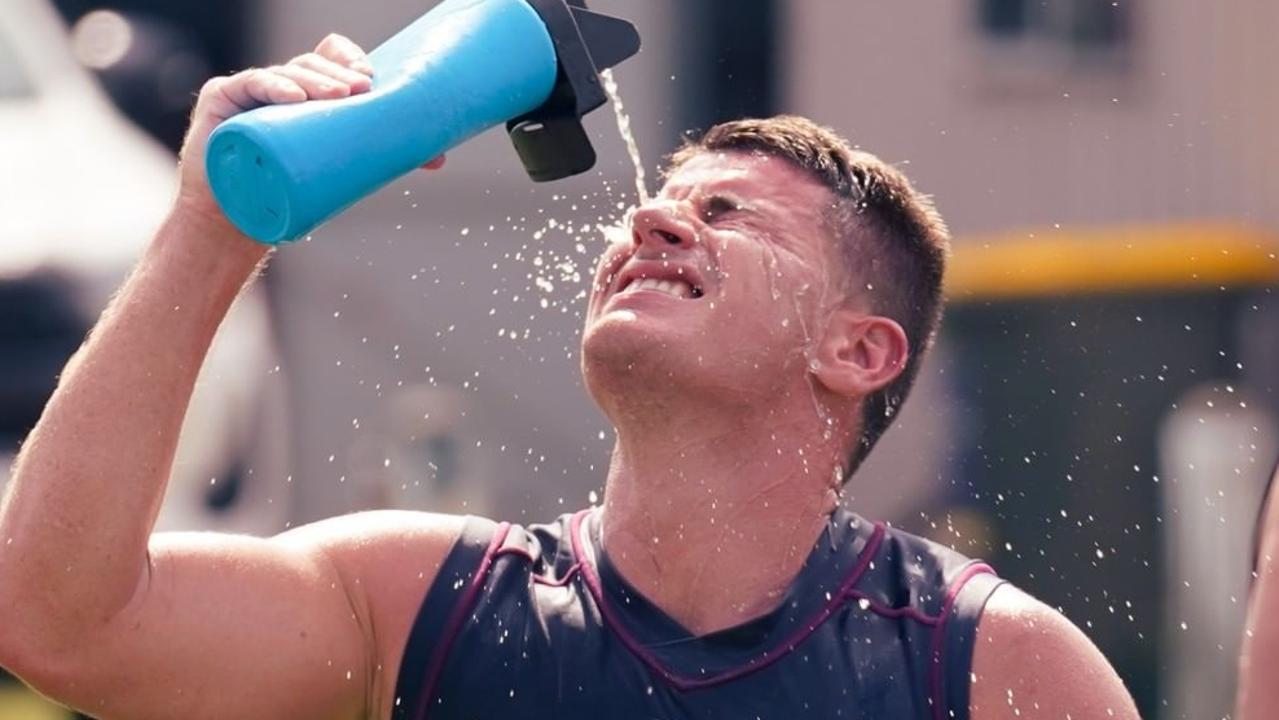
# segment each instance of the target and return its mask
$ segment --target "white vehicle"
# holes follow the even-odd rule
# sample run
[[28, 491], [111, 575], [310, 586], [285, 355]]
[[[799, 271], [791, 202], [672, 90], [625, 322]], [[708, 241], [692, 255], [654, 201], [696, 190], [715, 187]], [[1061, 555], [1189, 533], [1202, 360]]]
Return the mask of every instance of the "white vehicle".
[[[0, 3], [0, 485], [5, 481], [17, 442], [34, 423], [58, 373], [154, 233], [168, 206], [176, 183], [176, 160], [132, 125], [113, 106], [90, 74], [73, 57], [64, 24], [46, 0], [5, 0]], [[212, 529], [268, 534], [283, 530], [289, 507], [283, 393], [276, 367], [265, 301], [258, 291], [243, 297], [225, 324], [206, 365], [184, 428], [173, 477], [157, 529]]]

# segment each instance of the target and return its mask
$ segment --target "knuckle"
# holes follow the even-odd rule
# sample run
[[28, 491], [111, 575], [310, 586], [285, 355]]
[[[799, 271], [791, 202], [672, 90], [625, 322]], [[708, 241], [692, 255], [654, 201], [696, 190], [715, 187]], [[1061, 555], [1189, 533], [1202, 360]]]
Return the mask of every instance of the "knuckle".
[[204, 82], [199, 91], [199, 95], [209, 95], [219, 93], [230, 79], [224, 76], [218, 76], [210, 78]]
[[326, 49], [332, 49], [339, 48], [350, 42], [346, 37], [336, 32], [332, 32], [325, 36], [317, 46], [317, 50], [321, 48]]

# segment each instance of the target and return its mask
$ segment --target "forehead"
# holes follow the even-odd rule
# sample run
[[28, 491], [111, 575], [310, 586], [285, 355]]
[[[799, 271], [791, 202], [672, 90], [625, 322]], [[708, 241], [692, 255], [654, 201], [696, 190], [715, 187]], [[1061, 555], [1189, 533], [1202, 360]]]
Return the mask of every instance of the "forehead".
[[691, 196], [730, 193], [752, 201], [773, 200], [790, 205], [794, 209], [806, 207], [815, 209], [825, 203], [827, 191], [818, 181], [785, 159], [760, 152], [738, 151], [704, 151], [694, 155], [670, 173], [660, 195], [673, 199], [683, 199]]

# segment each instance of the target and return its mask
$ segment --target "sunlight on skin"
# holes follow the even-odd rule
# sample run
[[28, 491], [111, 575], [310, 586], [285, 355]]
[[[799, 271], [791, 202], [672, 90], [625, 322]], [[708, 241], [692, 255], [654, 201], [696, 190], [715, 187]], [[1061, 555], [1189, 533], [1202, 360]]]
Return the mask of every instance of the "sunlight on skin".
[[[776, 189], [761, 177], [762, 171], [786, 161], [753, 153], [707, 153], [693, 158], [671, 174], [660, 194], [642, 207], [629, 209], [619, 225], [601, 227], [606, 245], [598, 261], [586, 321], [587, 334], [607, 320], [635, 321], [635, 313], [621, 308], [608, 312], [604, 297], [631, 256], [635, 238], [629, 229], [655, 215], [670, 218], [688, 229], [694, 248], [679, 251], [680, 259], [693, 261], [717, 294], [707, 293], [707, 311], [733, 314], [723, 309], [728, 292], [742, 292], [762, 298], [785, 312], [771, 328], [764, 328], [769, 344], [780, 342], [795, 349], [794, 356], [806, 362], [814, 340], [812, 332], [831, 310], [833, 274], [826, 269], [838, 267], [833, 246], [822, 253], [794, 236], [823, 222], [814, 209], [823, 203], [800, 203], [801, 198], [790, 188]], [[705, 217], [707, 203], [716, 203], [716, 218]], [[731, 278], [738, 273], [746, 281], [740, 291]], [[792, 302], [780, 302], [788, 294]]]
[[[767, 609], [793, 574], [839, 499], [840, 471], [856, 430], [860, 395], [827, 386], [817, 351], [831, 335], [833, 309], [850, 306], [834, 287], [843, 271], [822, 214], [830, 204], [829, 190], [784, 159], [746, 152], [703, 152], [674, 170], [657, 198], [629, 212], [622, 227], [603, 230], [607, 242], [596, 268], [582, 339], [582, 364], [587, 387], [618, 431], [604, 502], [603, 533], [624, 572], [691, 624], [703, 629], [725, 626]], [[620, 282], [687, 277], [690, 290], [618, 292]], [[747, 549], [764, 544], [786, 549], [776, 557], [764, 559]], [[684, 547], [716, 547], [719, 556], [670, 549], [668, 538]], [[760, 417], [761, 425], [743, 436], [742, 414]]]
[[[816, 247], [804, 238], [815, 227], [826, 227], [819, 210], [827, 204], [768, 177], [787, 161], [760, 153], [734, 152], [707, 152], [694, 157], [672, 172], [661, 192], [644, 206], [629, 208], [619, 224], [600, 228], [606, 244], [598, 262], [586, 320], [587, 334], [606, 317], [610, 322], [634, 323], [640, 319], [631, 309], [619, 308], [605, 313], [603, 299], [633, 253], [636, 224], [652, 223], [651, 216], [659, 214], [658, 222], [672, 221], [687, 228], [695, 248], [661, 255], [686, 260], [692, 255], [702, 276], [715, 279], [716, 296], [707, 298], [710, 311], [719, 311], [722, 304], [732, 301], [726, 287], [732, 273], [749, 273], [751, 280], [763, 276], [767, 292], [756, 284], [743, 291], [787, 312], [757, 334], [767, 345], [792, 348], [787, 359], [810, 368], [804, 375], [813, 410], [822, 426], [826, 440], [834, 431], [835, 415], [822, 403], [813, 352], [818, 338], [813, 333], [824, 327], [834, 307], [866, 301], [846, 295], [847, 273], [835, 242], [828, 237]], [[697, 356], [699, 364], [708, 361], [705, 355]]]

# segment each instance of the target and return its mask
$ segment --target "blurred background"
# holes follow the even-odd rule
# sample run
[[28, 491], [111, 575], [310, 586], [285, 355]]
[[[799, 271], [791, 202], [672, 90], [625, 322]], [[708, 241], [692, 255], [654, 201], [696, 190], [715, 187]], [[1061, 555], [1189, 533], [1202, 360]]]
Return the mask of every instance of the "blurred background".
[[[1279, 449], [1279, 172], [1277, 44], [1279, 5], [1266, 0], [962, 0], [946, 3], [821, 0], [597, 0], [592, 8], [629, 18], [640, 28], [645, 50], [615, 71], [649, 176], [684, 133], [732, 117], [794, 112], [811, 116], [900, 167], [936, 201], [957, 236], [943, 336], [900, 420], [847, 489], [850, 507], [981, 557], [1079, 624], [1115, 664], [1147, 718], [1228, 718], [1259, 503]], [[613, 432], [582, 389], [576, 356], [584, 299], [603, 224], [635, 201], [635, 177], [611, 113], [606, 107], [587, 118], [600, 159], [595, 172], [546, 186], [529, 182], [503, 132], [490, 132], [451, 153], [444, 173], [407, 176], [277, 255], [269, 271], [229, 318], [202, 374], [160, 526], [269, 534], [330, 515], [375, 507], [421, 508], [537, 523], [592, 502], [601, 492]], [[60, 370], [158, 224], [173, 190], [174, 158], [196, 90], [207, 76], [287, 60], [336, 30], [371, 49], [434, 4], [320, 1], [5, 0], [0, 6], [0, 469], [36, 420]], [[69, 717], [9, 681], [0, 680], [0, 717], [28, 720]]]

